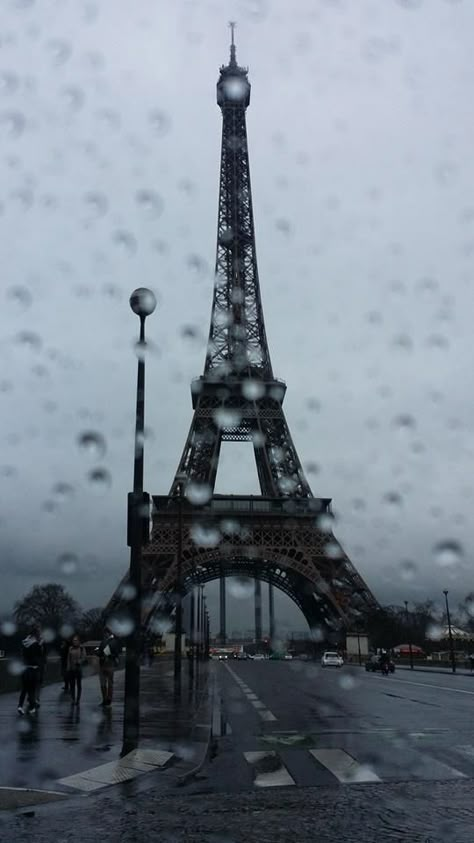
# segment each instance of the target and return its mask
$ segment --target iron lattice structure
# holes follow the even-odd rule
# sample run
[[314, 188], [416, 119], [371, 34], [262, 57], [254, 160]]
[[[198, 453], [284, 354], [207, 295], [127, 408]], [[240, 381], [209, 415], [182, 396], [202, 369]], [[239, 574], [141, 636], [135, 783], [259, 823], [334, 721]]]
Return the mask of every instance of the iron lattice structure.
[[[247, 69], [237, 65], [233, 33], [229, 64], [221, 67], [216, 96], [223, 118], [214, 296], [204, 374], [192, 383], [193, 419], [169, 496], [154, 498], [152, 539], [143, 550], [143, 586], [148, 595], [147, 610], [149, 616], [158, 608], [171, 607], [177, 584], [177, 547], [181, 548], [182, 582], [185, 592], [194, 584], [225, 576], [249, 576], [268, 582], [285, 591], [302, 610], [310, 625], [350, 623], [378, 603], [332, 534], [331, 499], [315, 498], [303, 471], [282, 408], [287, 385], [274, 377], [265, 330], [257, 265], [245, 112], [251, 100]], [[213, 495], [222, 441], [252, 441], [262, 497], [220, 496]], [[183, 486], [187, 499], [181, 500]]]

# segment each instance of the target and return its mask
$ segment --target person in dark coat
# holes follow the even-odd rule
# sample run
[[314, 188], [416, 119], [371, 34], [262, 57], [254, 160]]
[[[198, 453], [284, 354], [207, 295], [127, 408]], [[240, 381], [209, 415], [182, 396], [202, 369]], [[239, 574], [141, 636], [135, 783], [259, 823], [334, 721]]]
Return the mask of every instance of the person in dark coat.
[[63, 690], [66, 694], [69, 689], [69, 679], [67, 666], [68, 662], [68, 655], [71, 644], [70, 639], [64, 639], [61, 644], [60, 649], [61, 669], [61, 673], [63, 681]]
[[22, 642], [22, 658], [24, 666], [21, 679], [21, 691], [18, 706], [18, 712], [21, 716], [25, 714], [24, 704], [27, 696], [28, 698], [28, 714], [34, 714], [37, 709], [37, 697], [39, 680], [44, 662], [44, 645], [41, 638], [41, 632], [38, 626], [35, 626], [27, 637]]

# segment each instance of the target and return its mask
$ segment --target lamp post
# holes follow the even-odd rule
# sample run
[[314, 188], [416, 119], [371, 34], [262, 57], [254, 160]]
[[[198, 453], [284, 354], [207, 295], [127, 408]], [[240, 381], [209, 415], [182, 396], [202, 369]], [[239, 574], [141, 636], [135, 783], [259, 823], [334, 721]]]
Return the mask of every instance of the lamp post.
[[178, 494], [178, 526], [177, 549], [176, 601], [175, 624], [174, 670], [174, 677], [175, 691], [179, 696], [181, 685], [182, 649], [182, 546], [182, 513], [183, 483], [186, 478], [186, 474], [179, 474], [177, 478], [178, 480], [177, 490]]
[[446, 608], [448, 627], [449, 640], [450, 648], [450, 655], [452, 668], [452, 672], [455, 673], [456, 671], [456, 665], [455, 658], [453, 641], [451, 623], [449, 608], [448, 599], [448, 590], [442, 590], [445, 597]]
[[128, 495], [128, 509], [127, 542], [130, 549], [129, 584], [131, 590], [130, 612], [132, 627], [126, 645], [123, 738], [122, 756], [137, 748], [139, 740], [141, 629], [141, 579], [142, 547], [149, 539], [149, 495], [143, 492], [145, 385], [145, 361], [144, 357], [145, 339], [145, 318], [154, 312], [156, 305], [156, 296], [147, 288], [138, 288], [132, 294], [129, 301], [131, 309], [140, 318], [140, 332], [137, 379], [133, 492]]
[[414, 668], [413, 659], [413, 655], [411, 639], [411, 629], [409, 623], [408, 605], [408, 601], [404, 600], [405, 608], [405, 612], [407, 628], [409, 636], [409, 649], [410, 665], [410, 669], [413, 670]]

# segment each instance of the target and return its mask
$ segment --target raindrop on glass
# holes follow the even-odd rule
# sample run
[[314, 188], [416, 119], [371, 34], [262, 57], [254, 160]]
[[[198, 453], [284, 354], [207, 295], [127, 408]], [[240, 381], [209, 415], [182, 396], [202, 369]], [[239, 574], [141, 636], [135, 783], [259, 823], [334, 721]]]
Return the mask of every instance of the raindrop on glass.
[[417, 573], [417, 568], [416, 563], [411, 560], [403, 560], [400, 565], [401, 575], [402, 579], [406, 581], [413, 581]]
[[62, 638], [67, 640], [67, 639], [71, 638], [74, 633], [74, 627], [69, 623], [63, 623], [59, 629], [59, 633]]
[[85, 431], [80, 433], [77, 440], [80, 450], [89, 457], [95, 460], [99, 460], [103, 458], [106, 452], [106, 442], [104, 436], [96, 431]]
[[10, 636], [14, 635], [17, 630], [17, 626], [15, 622], [6, 620], [0, 624], [0, 630], [2, 634], [6, 636]]
[[124, 616], [125, 617], [114, 617], [110, 618], [108, 622], [108, 626], [113, 633], [115, 635], [119, 637], [127, 637], [133, 632], [134, 628], [134, 624], [132, 619]]
[[25, 126], [25, 119], [22, 113], [10, 110], [6, 111], [0, 112], [0, 137], [7, 140], [13, 140], [18, 138], [23, 133]]
[[32, 297], [31, 293], [27, 287], [19, 285], [8, 288], [7, 293], [7, 298], [11, 301], [15, 303], [19, 308], [23, 309], [27, 309], [31, 305], [32, 301]]
[[25, 330], [20, 332], [17, 336], [17, 343], [31, 350], [38, 351], [42, 345], [42, 341], [38, 334], [32, 331]]
[[244, 397], [248, 400], [253, 401], [257, 400], [262, 397], [265, 393], [265, 385], [261, 381], [250, 379], [248, 379], [243, 381], [242, 388], [242, 393]]
[[83, 92], [78, 86], [66, 86], [61, 91], [61, 98], [68, 108], [72, 111], [79, 111], [83, 106], [85, 97]]
[[67, 483], [63, 482], [58, 482], [53, 486], [52, 493], [54, 497], [60, 500], [64, 501], [72, 498], [74, 494], [74, 490], [73, 486]]
[[219, 543], [221, 539], [221, 534], [219, 530], [215, 528], [206, 526], [199, 524], [194, 524], [189, 531], [192, 539], [195, 544], [201, 547], [216, 547]]
[[7, 665], [7, 669], [10, 674], [14, 676], [19, 676], [23, 673], [24, 669], [24, 665], [20, 660], [15, 658], [8, 661]]
[[334, 523], [333, 519], [331, 515], [325, 513], [318, 516], [316, 520], [316, 527], [324, 533], [331, 533], [333, 528]]
[[107, 212], [108, 204], [107, 198], [103, 193], [91, 191], [84, 195], [84, 201], [88, 213], [95, 218], [101, 217]]
[[215, 410], [214, 413], [214, 419], [218, 427], [223, 428], [233, 428], [239, 426], [241, 419], [241, 414], [238, 410], [223, 407]]
[[149, 121], [152, 129], [154, 133], [158, 136], [162, 137], [167, 133], [170, 128], [170, 119], [166, 112], [156, 109], [150, 113]]
[[404, 351], [411, 351], [413, 347], [413, 342], [410, 336], [406, 333], [402, 333], [397, 335], [393, 338], [392, 344], [394, 348]]
[[433, 550], [434, 556], [436, 563], [439, 567], [448, 568], [458, 565], [462, 561], [464, 554], [463, 548], [459, 541], [450, 539], [441, 541], [436, 544]]
[[66, 41], [59, 39], [53, 39], [47, 42], [46, 47], [48, 52], [51, 57], [54, 64], [59, 65], [64, 64], [70, 56], [72, 51], [71, 45]]
[[185, 495], [192, 505], [202, 505], [208, 502], [212, 497], [212, 489], [210, 485], [205, 483], [200, 483], [192, 481], [186, 486]]
[[383, 499], [386, 504], [391, 507], [400, 507], [403, 501], [402, 496], [396, 491], [390, 491], [384, 494]]
[[113, 243], [120, 248], [122, 252], [130, 256], [134, 255], [137, 250], [137, 242], [134, 236], [129, 232], [125, 230], [117, 230], [112, 237]]
[[348, 674], [344, 674], [339, 679], [339, 684], [342, 689], [347, 691], [352, 689], [356, 686], [356, 682], [354, 678]]
[[88, 473], [87, 478], [94, 492], [98, 494], [105, 494], [111, 486], [112, 480], [110, 472], [104, 468], [95, 468]]
[[58, 566], [61, 573], [68, 576], [73, 574], [77, 571], [78, 565], [78, 559], [74, 554], [70, 553], [65, 553], [60, 555], [58, 559]]
[[414, 418], [411, 414], [406, 413], [402, 413], [395, 417], [393, 423], [395, 427], [401, 430], [414, 430], [416, 427], [416, 422]]
[[135, 586], [130, 583], [125, 583], [120, 587], [119, 592], [121, 598], [126, 601], [132, 601], [136, 595], [136, 590]]
[[18, 80], [17, 76], [13, 73], [6, 71], [0, 73], [0, 94], [9, 94], [14, 92], [18, 86]]
[[238, 599], [246, 599], [251, 597], [254, 593], [254, 580], [246, 577], [231, 577], [226, 580], [229, 595]]
[[159, 194], [152, 190], [145, 189], [137, 190], [135, 197], [137, 205], [144, 216], [153, 219], [161, 215], [164, 207], [163, 201]]

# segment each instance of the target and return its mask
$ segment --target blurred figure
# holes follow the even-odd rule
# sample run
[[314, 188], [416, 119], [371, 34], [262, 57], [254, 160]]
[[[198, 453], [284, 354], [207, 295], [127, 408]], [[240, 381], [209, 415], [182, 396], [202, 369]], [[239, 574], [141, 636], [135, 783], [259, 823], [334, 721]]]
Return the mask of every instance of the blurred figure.
[[104, 630], [104, 636], [96, 652], [99, 658], [99, 673], [102, 696], [101, 706], [108, 707], [111, 705], [113, 696], [114, 670], [118, 663], [119, 659], [120, 645], [110, 628], [107, 625]]
[[28, 697], [29, 714], [34, 714], [37, 709], [37, 701], [38, 686], [41, 668], [44, 663], [44, 644], [41, 638], [41, 632], [39, 626], [32, 627], [31, 633], [22, 641], [22, 658], [24, 665], [21, 682], [21, 690], [18, 707], [18, 712], [21, 716], [25, 714], [24, 706], [25, 698]]
[[86, 660], [86, 651], [82, 644], [78, 635], [74, 635], [71, 642], [68, 652], [67, 661], [67, 673], [68, 685], [73, 705], [79, 705], [82, 691], [82, 667]]
[[39, 672], [37, 685], [36, 690], [36, 708], [40, 707], [40, 694], [44, 679], [47, 657], [46, 649], [46, 645], [42, 636], [41, 628], [38, 624], [36, 627], [39, 635], [39, 642], [42, 652], [41, 663], [39, 667]]
[[69, 689], [68, 669], [67, 669], [69, 649], [71, 645], [70, 639], [64, 639], [61, 644], [60, 651], [61, 667], [61, 671], [63, 682], [63, 692], [67, 693]]

